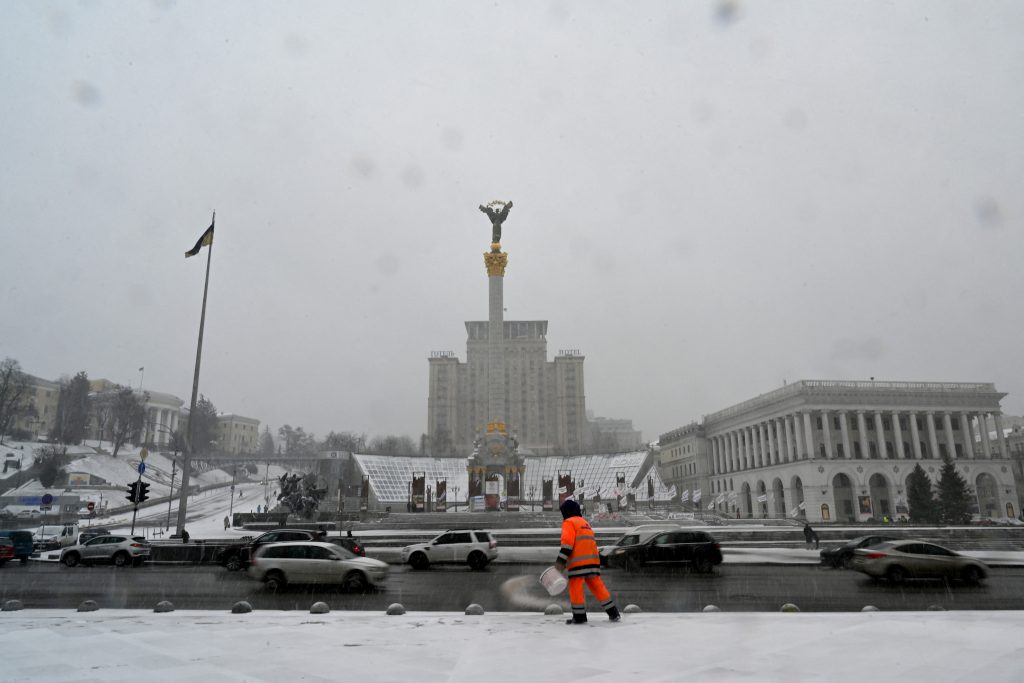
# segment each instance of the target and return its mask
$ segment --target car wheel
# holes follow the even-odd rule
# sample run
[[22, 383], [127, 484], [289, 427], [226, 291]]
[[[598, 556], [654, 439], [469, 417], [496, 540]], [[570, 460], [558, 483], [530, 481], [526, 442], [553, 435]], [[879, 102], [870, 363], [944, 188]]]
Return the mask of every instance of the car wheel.
[[278, 571], [272, 571], [267, 574], [265, 581], [266, 589], [271, 592], [277, 592], [283, 589], [286, 585], [286, 580], [283, 574]]
[[233, 572], [238, 571], [242, 568], [241, 563], [240, 556], [234, 555], [229, 558], [225, 564], [226, 569]]
[[423, 552], [416, 552], [410, 557], [409, 562], [413, 569], [420, 570], [428, 568], [430, 564], [429, 560]]
[[481, 551], [474, 551], [468, 556], [467, 563], [472, 570], [477, 571], [481, 570], [487, 565], [487, 558]]
[[693, 564], [694, 570], [700, 573], [709, 573], [713, 570], [713, 565], [710, 559], [707, 555], [702, 554], [695, 557]]
[[907, 577], [907, 573], [905, 569], [897, 565], [889, 568], [886, 573], [886, 577], [889, 582], [895, 584], [903, 583]]
[[128, 553], [122, 551], [117, 553], [113, 557], [113, 564], [118, 567], [123, 567], [128, 565], [131, 563], [131, 559]]
[[983, 577], [983, 573], [980, 568], [974, 565], [970, 565], [963, 570], [962, 575], [963, 581], [970, 584], [977, 584]]
[[369, 584], [364, 574], [359, 571], [353, 571], [346, 575], [343, 580], [342, 585], [343, 589], [347, 592], [354, 593], [363, 593], [369, 588]]
[[74, 567], [78, 565], [80, 561], [80, 557], [77, 552], [73, 552], [65, 555], [62, 561], [65, 566], [70, 567]]
[[20, 560], [21, 564], [27, 564], [29, 558], [27, 556], [25, 557], [21, 557]]

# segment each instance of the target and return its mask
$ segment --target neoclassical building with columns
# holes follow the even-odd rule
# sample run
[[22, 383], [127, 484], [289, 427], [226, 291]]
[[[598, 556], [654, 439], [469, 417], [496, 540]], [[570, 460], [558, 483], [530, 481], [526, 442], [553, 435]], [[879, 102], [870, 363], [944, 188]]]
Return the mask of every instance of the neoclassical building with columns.
[[906, 478], [919, 462], [935, 483], [944, 458], [950, 458], [968, 482], [982, 517], [1014, 517], [1019, 513], [1010, 455], [1005, 441], [1000, 401], [1005, 395], [988, 383], [903, 382], [802, 380], [711, 414], [691, 428], [680, 428], [661, 436], [661, 453], [693, 452], [701, 493], [689, 492], [689, 500], [698, 499], [700, 509], [743, 518], [796, 517], [814, 522], [849, 522], [906, 516]]

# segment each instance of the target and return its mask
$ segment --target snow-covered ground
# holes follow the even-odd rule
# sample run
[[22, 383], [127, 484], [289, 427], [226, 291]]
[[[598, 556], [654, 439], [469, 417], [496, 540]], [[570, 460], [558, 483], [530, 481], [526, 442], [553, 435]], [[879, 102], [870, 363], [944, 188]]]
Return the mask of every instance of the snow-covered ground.
[[965, 611], [961, 612], [755, 613], [624, 614], [621, 623], [611, 623], [598, 611], [587, 626], [566, 626], [564, 616], [522, 613], [463, 614], [414, 612], [403, 615], [348, 611], [317, 615], [300, 612], [253, 612], [248, 614], [202, 611], [159, 613], [110, 609], [85, 614], [64, 610], [27, 610], [0, 614], [0, 681], [165, 681], [188, 682], [333, 680], [385, 682], [431, 681], [516, 681], [546, 683], [586, 680], [591, 683], [706, 681], [898, 681], [905, 683], [944, 681], [1018, 682], [1024, 679], [1024, 648], [1018, 635], [1024, 626], [1024, 612]]

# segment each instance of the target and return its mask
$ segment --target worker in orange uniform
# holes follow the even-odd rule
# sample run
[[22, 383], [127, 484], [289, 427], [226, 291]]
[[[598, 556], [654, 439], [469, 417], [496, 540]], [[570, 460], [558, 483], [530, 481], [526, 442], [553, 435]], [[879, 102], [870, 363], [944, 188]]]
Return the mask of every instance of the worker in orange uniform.
[[563, 518], [561, 534], [561, 548], [555, 564], [558, 570], [567, 574], [572, 617], [566, 624], [581, 624], [587, 622], [584, 591], [584, 584], [600, 603], [611, 621], [620, 621], [620, 614], [600, 576], [600, 556], [593, 529], [582, 516], [579, 504], [574, 499], [566, 499], [560, 507]]

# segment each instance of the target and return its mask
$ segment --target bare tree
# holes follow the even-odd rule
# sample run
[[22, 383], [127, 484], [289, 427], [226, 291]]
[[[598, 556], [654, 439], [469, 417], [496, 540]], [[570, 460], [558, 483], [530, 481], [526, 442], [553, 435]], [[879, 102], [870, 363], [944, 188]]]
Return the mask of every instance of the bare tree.
[[3, 437], [18, 419], [35, 415], [35, 409], [30, 389], [28, 376], [22, 372], [18, 361], [8, 357], [0, 363], [0, 444]]
[[113, 446], [112, 455], [116, 457], [121, 446], [132, 440], [137, 440], [145, 419], [145, 404], [149, 399], [148, 392], [138, 396], [130, 387], [118, 385], [110, 394], [109, 400], [110, 404], [109, 424]]
[[417, 453], [417, 446], [410, 436], [404, 436], [387, 435], [375, 437], [369, 441], [367, 452], [372, 454], [393, 455], [413, 455]]
[[360, 453], [366, 450], [366, 439], [365, 435], [352, 432], [336, 432], [330, 431], [321, 446], [321, 450], [329, 450], [346, 451], [354, 453]]

